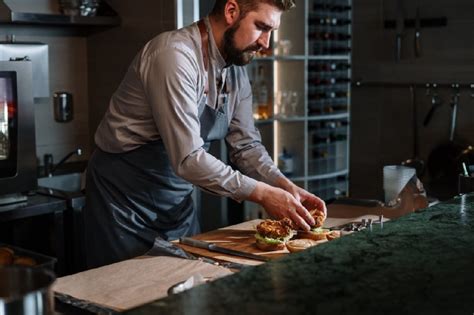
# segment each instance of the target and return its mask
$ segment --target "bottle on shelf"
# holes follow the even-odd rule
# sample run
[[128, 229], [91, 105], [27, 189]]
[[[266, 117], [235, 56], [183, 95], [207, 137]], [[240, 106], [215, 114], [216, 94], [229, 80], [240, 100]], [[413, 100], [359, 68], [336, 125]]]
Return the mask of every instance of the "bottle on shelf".
[[325, 72], [342, 71], [347, 70], [351, 68], [350, 64], [346, 62], [334, 62], [330, 63], [310, 63], [308, 69], [311, 72]]
[[308, 80], [310, 85], [319, 86], [329, 85], [340, 84], [349, 83], [351, 79], [347, 78], [323, 78], [317, 77], [313, 79]]
[[347, 135], [345, 134], [331, 134], [330, 137], [330, 141], [332, 142], [343, 141], [347, 140]]
[[261, 64], [258, 68], [258, 80], [256, 85], [257, 89], [256, 91], [257, 99], [257, 119], [267, 119], [271, 117], [271, 102], [270, 98], [269, 87], [266, 80], [264, 67]]
[[313, 53], [316, 54], [324, 54], [322, 55], [331, 54], [346, 54], [351, 52], [351, 48], [349, 47], [326, 46], [321, 45], [321, 44], [316, 42], [313, 46]]
[[318, 100], [329, 99], [340, 98], [344, 98], [348, 97], [348, 92], [346, 91], [320, 91], [316, 92], [310, 92], [308, 95], [308, 99], [311, 100]]
[[279, 154], [278, 159], [278, 167], [283, 174], [289, 176], [293, 174], [294, 170], [294, 163], [292, 154], [291, 154], [287, 151], [285, 147], [283, 147], [282, 152]]
[[313, 7], [313, 11], [320, 12], [320, 11], [331, 12], [336, 12], [340, 13], [349, 11], [353, 8], [349, 5], [334, 5], [319, 3], [314, 3]]
[[326, 150], [324, 150], [315, 148], [313, 149], [312, 150], [312, 156], [311, 154], [312, 159], [316, 160], [317, 159], [327, 159], [329, 156], [329, 152]]
[[329, 136], [325, 136], [316, 134], [313, 134], [312, 139], [312, 143], [317, 145], [318, 144], [327, 144], [331, 143], [331, 138]]
[[324, 32], [310, 32], [308, 36], [309, 40], [326, 41], [342, 41], [351, 39], [351, 35], [346, 33], [342, 33]]
[[331, 17], [310, 17], [309, 20], [310, 25], [329, 26], [343, 26], [351, 24], [351, 20], [350, 19]]

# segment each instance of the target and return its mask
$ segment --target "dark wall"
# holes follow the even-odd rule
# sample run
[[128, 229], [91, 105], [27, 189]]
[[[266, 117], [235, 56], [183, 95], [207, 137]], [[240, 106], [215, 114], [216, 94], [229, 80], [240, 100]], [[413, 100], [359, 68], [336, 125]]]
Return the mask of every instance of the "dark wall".
[[[431, 106], [431, 97], [426, 95], [425, 83], [433, 82], [447, 84], [456, 83], [472, 83], [474, 70], [474, 20], [472, 14], [474, 10], [474, 2], [467, 0], [449, 1], [437, 0], [403, 1], [405, 18], [414, 18], [418, 2], [422, 18], [433, 17], [447, 17], [448, 24], [444, 27], [423, 28], [421, 32], [422, 46], [422, 58], [414, 58], [414, 29], [405, 29], [402, 45], [402, 59], [398, 64], [395, 60], [395, 29], [384, 29], [384, 19], [396, 19], [395, 0], [384, 1], [374, 0], [354, 0], [353, 22], [353, 78], [376, 82], [417, 83], [415, 102], [418, 113], [415, 118], [418, 126], [419, 138], [419, 156], [426, 161], [434, 147], [448, 140], [451, 115], [451, 89], [447, 87], [439, 90], [443, 103], [428, 126], [423, 126], [423, 121]], [[351, 171], [350, 194], [354, 197], [383, 199], [382, 169], [384, 165], [395, 164], [412, 157], [414, 149], [413, 106], [409, 87], [367, 87], [353, 87], [352, 94], [351, 161]], [[469, 88], [461, 91], [457, 124], [457, 139], [464, 138], [467, 142], [474, 143], [474, 101]], [[430, 184], [430, 175], [426, 172], [422, 179], [425, 184]]]
[[167, 1], [145, 0], [137, 1], [107, 0], [110, 5], [122, 19], [122, 25], [118, 27], [90, 36], [87, 41], [89, 89], [89, 122], [91, 147], [94, 147], [93, 137], [96, 129], [106, 110], [111, 96], [120, 83], [131, 61], [144, 44], [158, 34], [176, 28], [175, 1]]

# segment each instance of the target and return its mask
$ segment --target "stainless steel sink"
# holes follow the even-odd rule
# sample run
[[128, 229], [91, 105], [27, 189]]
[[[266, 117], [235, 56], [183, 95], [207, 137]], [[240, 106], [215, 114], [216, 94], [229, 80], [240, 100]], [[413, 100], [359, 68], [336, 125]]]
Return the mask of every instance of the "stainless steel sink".
[[38, 178], [38, 186], [47, 188], [51, 188], [67, 192], [79, 192], [83, 189], [82, 180], [82, 173], [71, 173], [67, 174], [59, 175], [54, 175], [50, 177], [46, 177]]

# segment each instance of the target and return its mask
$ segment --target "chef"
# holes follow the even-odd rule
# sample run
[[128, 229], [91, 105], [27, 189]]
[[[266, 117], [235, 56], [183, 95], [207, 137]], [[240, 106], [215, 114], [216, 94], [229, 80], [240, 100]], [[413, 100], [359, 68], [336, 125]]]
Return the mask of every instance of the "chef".
[[[169, 240], [200, 233], [197, 214], [193, 206], [192, 194], [194, 187], [241, 202], [247, 200], [258, 203], [274, 218], [288, 217], [301, 229], [307, 230], [315, 222], [307, 210], [317, 208], [326, 211], [325, 203], [314, 195], [295, 185], [280, 172], [261, 143], [261, 139], [252, 117], [252, 98], [251, 89], [244, 65], [248, 64], [259, 50], [268, 48], [271, 32], [279, 27], [281, 14], [294, 6], [294, 0], [217, 0], [209, 16], [187, 27], [161, 34], [148, 42], [131, 63], [123, 80], [111, 98], [108, 109], [95, 134], [96, 149], [89, 161], [87, 175], [86, 206], [84, 211], [87, 265], [91, 268], [141, 255], [151, 247], [156, 236]], [[236, 170], [207, 152], [210, 142], [225, 138], [231, 162], [238, 168]]]

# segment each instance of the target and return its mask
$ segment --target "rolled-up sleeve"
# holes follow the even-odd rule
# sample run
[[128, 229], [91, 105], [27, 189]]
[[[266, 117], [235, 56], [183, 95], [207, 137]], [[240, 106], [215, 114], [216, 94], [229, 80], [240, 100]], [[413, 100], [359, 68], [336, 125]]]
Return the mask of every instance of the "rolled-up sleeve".
[[138, 70], [159, 133], [169, 156], [173, 169], [177, 175], [209, 192], [233, 198], [238, 201], [246, 200], [257, 184], [255, 180], [235, 170], [210, 154], [203, 149], [204, 142], [200, 134], [200, 125], [198, 109], [198, 103], [202, 93], [200, 89], [202, 82], [198, 82], [200, 69], [193, 51], [184, 47], [168, 47], [155, 52], [141, 60]]
[[249, 176], [260, 181], [263, 181], [271, 185], [275, 185], [277, 178], [283, 175], [274, 163], [267, 151], [261, 142], [261, 135], [256, 127], [253, 119], [252, 104], [252, 95], [250, 86], [245, 69], [239, 67], [239, 73], [240, 77], [239, 81], [242, 86], [239, 89], [239, 103], [235, 108], [226, 139], [229, 150], [229, 154], [231, 162], [238, 167], [240, 171]]

